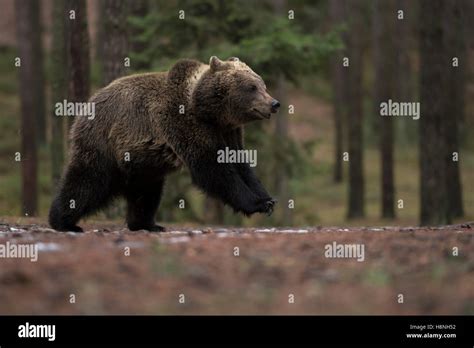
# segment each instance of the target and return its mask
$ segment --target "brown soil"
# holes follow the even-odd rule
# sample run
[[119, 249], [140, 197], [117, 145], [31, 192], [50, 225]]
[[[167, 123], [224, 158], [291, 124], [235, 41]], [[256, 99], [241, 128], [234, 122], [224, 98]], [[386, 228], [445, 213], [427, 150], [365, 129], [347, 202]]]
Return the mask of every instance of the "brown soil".
[[[86, 225], [88, 232], [80, 234], [55, 232], [41, 224], [10, 224], [0, 220], [0, 244], [15, 243], [40, 243], [38, 261], [33, 263], [28, 259], [0, 258], [0, 314], [474, 314], [474, 223], [436, 228], [355, 228], [317, 227], [287, 230], [212, 228], [169, 228], [177, 231], [161, 233], [131, 232], [120, 225], [98, 223]], [[365, 248], [365, 260], [325, 258], [325, 245], [334, 243], [363, 243]], [[453, 247], [459, 248], [459, 256], [453, 256]], [[75, 294], [75, 303], [70, 302], [70, 294]], [[179, 302], [180, 294], [184, 295], [185, 304]], [[398, 302], [398, 294], [403, 294], [403, 303]], [[239, 248], [239, 256], [234, 256], [235, 247]], [[294, 303], [289, 303], [290, 295], [294, 295]], [[128, 246], [131, 254], [125, 255]]]

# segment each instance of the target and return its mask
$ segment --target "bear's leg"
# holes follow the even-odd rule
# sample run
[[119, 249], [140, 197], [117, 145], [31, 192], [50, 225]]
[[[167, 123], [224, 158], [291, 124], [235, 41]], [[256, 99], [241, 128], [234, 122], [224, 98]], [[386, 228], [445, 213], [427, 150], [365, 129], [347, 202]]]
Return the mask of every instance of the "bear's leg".
[[52, 204], [49, 214], [49, 222], [52, 227], [59, 231], [69, 231], [82, 232], [82, 229], [76, 224], [82, 217], [95, 212], [107, 204], [112, 197], [111, 184], [111, 180], [112, 174], [104, 172], [98, 168], [82, 163], [72, 161], [67, 169], [58, 193]]
[[152, 183], [148, 182], [148, 186], [143, 185], [143, 182], [135, 184], [128, 185], [125, 195], [127, 200], [127, 224], [129, 229], [133, 231], [142, 230], [140, 229], [156, 232], [161, 232], [165, 230], [165, 228], [156, 224], [154, 218], [160, 202], [164, 184], [164, 179], [154, 180]]
[[217, 156], [221, 150], [225, 149], [226, 145], [223, 135], [220, 130], [198, 122], [191, 123], [192, 131], [187, 121], [178, 121], [169, 116], [169, 120], [163, 118], [162, 123], [163, 134], [167, 143], [188, 167], [194, 184], [206, 193], [212, 197], [217, 198], [237, 211], [249, 216], [257, 212], [271, 214], [274, 203], [271, 199], [258, 197], [245, 183], [233, 163], [218, 163]]
[[[248, 163], [234, 163], [235, 166], [239, 174], [242, 179], [252, 192], [258, 196], [261, 200], [266, 201], [270, 205], [270, 209], [268, 214], [271, 214], [274, 206], [277, 201], [270, 196]], [[226, 134], [226, 143], [231, 149], [238, 150], [243, 150], [243, 137], [241, 128], [237, 128]]]

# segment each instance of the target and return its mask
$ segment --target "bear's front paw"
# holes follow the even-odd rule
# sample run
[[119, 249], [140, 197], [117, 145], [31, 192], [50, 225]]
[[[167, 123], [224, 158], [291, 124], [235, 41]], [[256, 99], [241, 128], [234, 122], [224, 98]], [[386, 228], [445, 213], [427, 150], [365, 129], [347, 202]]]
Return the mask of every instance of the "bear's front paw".
[[272, 205], [272, 207], [279, 201], [275, 199], [270, 197], [269, 200], [269, 201]]
[[146, 230], [144, 231], [155, 232], [164, 232], [165, 230], [166, 229], [162, 226], [155, 224], [132, 223], [128, 223], [128, 227], [131, 231]]
[[265, 198], [265, 199], [259, 202], [259, 206], [258, 211], [259, 212], [266, 214], [268, 216], [269, 216], [273, 213], [274, 207], [277, 201], [275, 199], [271, 198]]
[[162, 226], [156, 224], [152, 226], [147, 229], [148, 231], [153, 232], [165, 232], [166, 230], [166, 228]]
[[63, 232], [71, 232], [82, 233], [83, 231], [84, 230], [80, 227], [76, 225], [66, 225], [64, 226], [57, 226], [53, 227], [56, 231]]

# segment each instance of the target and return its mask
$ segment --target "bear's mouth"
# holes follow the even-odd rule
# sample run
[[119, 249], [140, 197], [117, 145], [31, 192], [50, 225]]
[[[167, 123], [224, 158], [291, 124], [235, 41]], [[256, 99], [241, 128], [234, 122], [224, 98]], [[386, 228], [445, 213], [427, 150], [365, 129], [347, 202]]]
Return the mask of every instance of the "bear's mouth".
[[270, 119], [271, 115], [271, 113], [264, 113], [259, 110], [255, 108], [251, 109], [255, 112], [256, 112], [260, 119]]

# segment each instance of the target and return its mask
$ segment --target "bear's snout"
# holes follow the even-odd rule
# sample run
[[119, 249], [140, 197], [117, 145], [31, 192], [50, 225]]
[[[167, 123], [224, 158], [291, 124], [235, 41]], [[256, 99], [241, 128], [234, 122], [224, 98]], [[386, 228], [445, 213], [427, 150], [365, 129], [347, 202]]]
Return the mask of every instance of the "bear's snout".
[[280, 102], [278, 100], [274, 99], [273, 100], [271, 103], [271, 111], [272, 113], [276, 113], [278, 110], [280, 106]]

